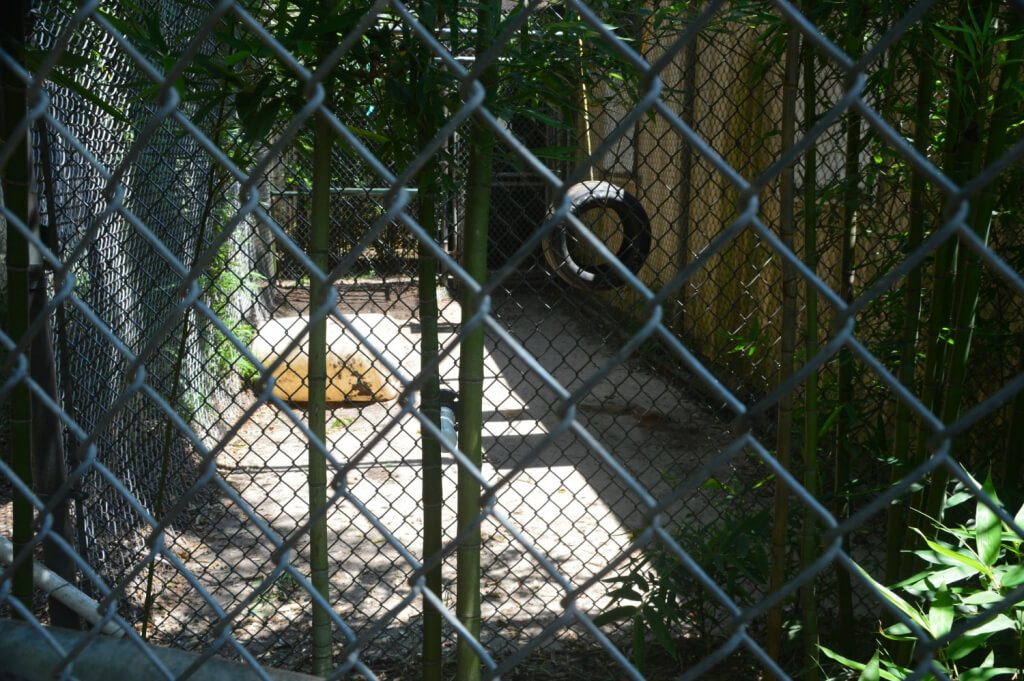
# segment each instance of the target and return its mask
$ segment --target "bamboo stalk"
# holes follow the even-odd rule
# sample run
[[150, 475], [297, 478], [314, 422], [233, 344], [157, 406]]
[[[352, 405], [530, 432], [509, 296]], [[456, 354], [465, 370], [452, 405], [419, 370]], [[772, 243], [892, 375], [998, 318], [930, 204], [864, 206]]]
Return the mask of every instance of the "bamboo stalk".
[[[908, 274], [904, 294], [903, 319], [901, 334], [898, 378], [904, 386], [912, 387], [915, 383], [917, 350], [921, 324], [922, 268], [916, 268]], [[917, 61], [919, 72], [914, 123], [915, 149], [925, 156], [930, 140], [930, 128], [929, 121], [934, 93], [934, 76], [931, 59], [924, 58]], [[893, 584], [901, 579], [901, 553], [906, 540], [908, 506], [900, 503], [892, 503], [887, 512], [886, 584]], [[903, 401], [897, 399], [893, 443], [893, 461], [905, 461], [905, 466], [893, 465], [889, 482], [894, 485], [901, 479], [906, 469], [921, 461], [911, 449], [911, 410]], [[907, 250], [912, 251], [919, 247], [924, 238], [926, 183], [922, 173], [914, 171], [911, 180], [909, 203], [910, 208]], [[920, 49], [924, 49], [924, 40], [920, 39]]]
[[[423, 479], [422, 484], [424, 521], [423, 556], [425, 561], [442, 549], [442, 535], [443, 479], [440, 441], [423, 429], [422, 451], [423, 455]], [[426, 366], [436, 359], [439, 351], [438, 334], [437, 266], [436, 259], [422, 243], [419, 248], [419, 315], [421, 327], [420, 353], [422, 366]], [[441, 681], [442, 636], [442, 616], [429, 603], [424, 607], [423, 681]], [[419, 184], [419, 223], [430, 230], [436, 219], [436, 197], [432, 180], [437, 170], [437, 163], [431, 162], [425, 168]], [[424, 382], [421, 394], [421, 411], [440, 429], [440, 406], [439, 401], [440, 381], [436, 367]], [[440, 598], [442, 590], [441, 564], [426, 573], [426, 587]]]
[[[930, 308], [922, 396], [922, 401], [934, 413], [942, 416], [946, 370], [949, 360], [948, 334], [954, 311], [958, 258], [958, 239], [952, 238], [946, 240], [936, 251], [933, 269], [933, 290]], [[971, 178], [972, 168], [977, 168], [981, 157], [979, 140], [969, 140], [969, 130], [974, 123], [974, 106], [981, 103], [966, 92], [965, 84], [954, 77], [950, 84], [944, 128], [946, 136], [943, 152], [943, 163], [946, 174], [956, 183]], [[910, 514], [908, 526], [927, 532], [928, 517], [936, 517], [941, 507], [932, 500], [937, 498], [940, 503], [949, 477], [946, 469], [941, 467], [934, 472], [927, 488], [913, 497], [910, 507], [923, 512]], [[916, 457], [923, 462], [929, 455], [929, 432], [923, 425], [917, 430]], [[902, 574], [910, 574], [914, 567], [915, 558], [912, 552], [906, 551], [902, 563]], [[963, 54], [954, 49], [952, 73], [965, 66]], [[962, 48], [965, 39], [962, 32], [956, 30], [954, 39]], [[943, 215], [948, 218], [954, 207], [946, 204]], [[966, 12], [966, 1], [959, 4], [959, 12]], [[916, 539], [912, 538], [911, 549], [916, 543]], [[929, 489], [938, 491], [932, 494]]]
[[[818, 411], [819, 391], [818, 376], [814, 375], [805, 383], [803, 460], [804, 466], [803, 485], [809, 494], [816, 498], [819, 492], [819, 474]], [[818, 263], [817, 240], [817, 147], [812, 144], [805, 154], [804, 187], [804, 263], [816, 273]], [[818, 642], [817, 602], [813, 586], [808, 584], [801, 588], [799, 596], [801, 611], [814, 613], [813, 618], [804, 621], [804, 642], [808, 673], [817, 676], [819, 651]], [[816, 105], [817, 99], [814, 52], [813, 47], [805, 43], [803, 59], [804, 99], [804, 124], [809, 130], [817, 118]], [[805, 356], [808, 361], [818, 353], [818, 294], [813, 286], [806, 285], [805, 321], [806, 325]], [[809, 511], [805, 511], [800, 549], [802, 566], [810, 564], [819, 553], [820, 545], [817, 528]]]
[[[691, 213], [692, 180], [695, 155], [691, 145], [680, 137], [678, 153], [679, 157], [679, 179], [674, 193], [677, 198], [678, 217], [675, 227], [678, 243], [675, 256], [675, 268], [677, 272], [685, 268], [689, 261], [689, 256], [691, 225]], [[699, 55], [698, 46], [698, 39], [694, 39], [686, 48], [684, 60], [685, 64], [682, 75], [684, 92], [680, 114], [682, 121], [693, 128], [695, 122], [696, 100], [696, 78]], [[686, 302], [689, 284], [681, 285], [676, 294], [676, 303], [672, 308], [674, 317], [670, 320], [676, 333], [681, 336], [687, 332], [687, 319]], [[639, 159], [639, 153], [634, 156]]]
[[[7, 223], [7, 335], [18, 343], [26, 334], [30, 320], [29, 297], [29, 243], [22, 231]], [[14, 472], [25, 485], [32, 485], [31, 394], [26, 382], [22, 381], [13, 387], [8, 399], [9, 459]], [[30, 224], [31, 202], [30, 192], [31, 182], [28, 131], [22, 133], [11, 156], [3, 170], [3, 199], [5, 207], [26, 225]], [[0, 81], [2, 85], [2, 120], [0, 124], [3, 139], [10, 139], [15, 129], [27, 113], [25, 86], [13, 70], [0, 63]], [[23, 0], [12, 0], [3, 4], [3, 49], [24, 64], [28, 3]], [[13, 501], [13, 550], [15, 557], [23, 552], [33, 536], [34, 507], [26, 496], [15, 490]], [[32, 608], [33, 575], [31, 561], [23, 561], [13, 576], [12, 592], [28, 610]], [[26, 346], [25, 359], [30, 360], [30, 349]]]
[[[317, 446], [326, 444], [326, 318], [311, 323], [309, 342], [308, 369], [308, 419], [309, 427], [316, 440], [309, 443], [308, 479], [309, 509], [311, 516], [326, 504], [326, 458]], [[321, 273], [328, 271], [331, 154], [333, 135], [327, 120], [317, 115], [314, 124], [312, 210], [310, 245], [310, 257]], [[329, 585], [326, 514], [320, 514], [310, 528], [310, 569], [312, 585], [323, 598], [329, 598]], [[314, 603], [312, 611], [312, 670], [315, 675], [326, 676], [330, 670], [332, 659], [331, 622], [327, 611]], [[322, 285], [316, 276], [311, 276], [310, 303], [311, 312], [323, 301], [328, 284]]]
[[[961, 249], [955, 287], [958, 292], [953, 328], [953, 341], [947, 377], [942, 416], [944, 423], [953, 423], [960, 415], [975, 323], [983, 268], [981, 261], [966, 249]], [[980, 105], [987, 100], [985, 86], [989, 81], [991, 60], [978, 70], [977, 103], [973, 108], [974, 118], [971, 129], [980, 135], [985, 115], [990, 112], [988, 119], [988, 138], [983, 158], [978, 154], [970, 155], [974, 164], [961, 179], [966, 181], [982, 169], [995, 162], [1006, 151], [1008, 139], [1007, 132], [1015, 121], [1010, 116], [1013, 89], [1018, 82], [1021, 60], [1024, 56], [1024, 41], [1016, 40], [1009, 43], [1001, 71], [999, 83], [990, 104], [991, 109]], [[973, 202], [968, 222], [983, 242], [987, 243], [997, 196], [996, 188], [990, 184], [982, 190]], [[936, 516], [940, 510], [945, 490], [935, 485], [929, 491], [926, 513]]]
[[[475, 119], [471, 124], [467, 192], [466, 229], [462, 267], [477, 283], [485, 283], [487, 276], [487, 255], [488, 227], [494, 146], [493, 134]], [[482, 461], [482, 410], [484, 367], [484, 329], [481, 325], [465, 336], [460, 352], [459, 373], [460, 412], [459, 449], [478, 469]], [[456, 609], [459, 620], [474, 639], [479, 639], [481, 622], [480, 565], [481, 535], [478, 526], [457, 549], [457, 594]], [[457, 528], [460, 533], [475, 522], [480, 510], [480, 490], [476, 477], [460, 466], [458, 477]], [[500, 10], [500, 0], [485, 0], [478, 7], [477, 48], [480, 54], [490, 47]], [[480, 659], [467, 640], [460, 636], [457, 646], [457, 681], [478, 681], [480, 677]], [[475, 315], [479, 308], [472, 289], [467, 286], [462, 307], [463, 323]], [[484, 77], [484, 85], [489, 86], [489, 78]]]
[[[982, 268], [981, 262], [974, 255], [968, 255], [964, 272], [965, 288], [954, 336], [953, 366], [946, 399], [946, 417], [951, 420], [958, 417], [963, 396], [963, 386], [974, 328]], [[1011, 113], [1013, 89], [1019, 80], [1021, 62], [1024, 58], [1024, 41], [1016, 40], [1009, 43], [1001, 71], [999, 84], [993, 99], [985, 157], [979, 169], [991, 165], [1006, 151], [1008, 144], [1008, 131], [1015, 122]], [[973, 202], [970, 222], [975, 232], [987, 243], [997, 196], [996, 188], [990, 183]]]
[[[840, 261], [840, 297], [847, 302], [853, 301], [856, 269], [857, 218], [862, 197], [860, 191], [861, 171], [859, 159], [862, 144], [861, 117], [852, 112], [844, 117], [845, 137], [845, 168], [843, 194], [843, 219]], [[836, 446], [833, 484], [835, 497], [834, 510], [836, 517], [841, 520], [848, 517], [850, 508], [847, 487], [851, 474], [850, 466], [854, 450], [850, 441], [852, 433], [851, 415], [854, 398], [854, 370], [852, 353], [844, 346], [839, 353], [837, 403], [842, 412], [836, 420]], [[852, 590], [849, 573], [839, 566], [836, 572], [839, 630], [840, 640], [850, 641], [853, 635], [853, 615]], [[866, 20], [864, 3], [858, 0], [850, 5], [847, 53], [854, 55], [860, 54]], [[843, 537], [844, 548], [848, 548], [848, 537]]]
[[[493, 137], [481, 126], [475, 125], [470, 135], [473, 151], [470, 156], [467, 210], [467, 225], [464, 249], [464, 269], [479, 283], [486, 281], [487, 220], [489, 211], [490, 173], [493, 150]], [[479, 467], [482, 460], [482, 416], [484, 328], [478, 327], [464, 337], [460, 354], [459, 388], [461, 409], [459, 435], [459, 448], [469, 459], [472, 465]], [[460, 620], [472, 636], [478, 637], [480, 629], [480, 532], [477, 528], [459, 547], [457, 554], [457, 612]], [[458, 478], [457, 526], [459, 531], [474, 522], [479, 511], [480, 492], [477, 479], [469, 472], [460, 467]], [[474, 681], [480, 677], [479, 659], [467, 643], [460, 638], [458, 649], [458, 681]], [[463, 322], [477, 313], [478, 306], [474, 304], [472, 291], [467, 289], [463, 304]]]
[[[423, 482], [423, 557], [425, 561], [441, 551], [443, 540], [443, 478], [440, 441], [422, 428]], [[436, 257], [422, 242], [418, 248], [419, 278], [418, 283], [419, 305], [419, 319], [421, 327], [420, 352], [421, 367], [426, 367], [436, 360], [439, 350], [438, 332], [437, 265]], [[419, 119], [419, 147], [425, 147], [434, 135], [437, 124], [443, 113], [437, 87], [431, 87], [433, 80], [425, 70], [433, 63], [425, 49], [420, 49], [420, 59], [415, 61], [410, 78], [411, 83], [424, 83], [424, 106]], [[423, 620], [423, 681], [441, 681], [443, 638], [441, 613], [425, 602]], [[418, 221], [436, 240], [437, 208], [440, 166], [435, 155], [426, 164], [418, 176]], [[426, 378], [422, 388], [420, 410], [440, 429], [440, 377], [436, 366]], [[442, 593], [442, 568], [439, 563], [425, 575], [426, 587], [440, 599]], [[432, 2], [422, 2], [419, 17], [426, 27], [436, 29], [439, 23]]]
[[[794, 374], [797, 318], [797, 276], [794, 267], [784, 260], [782, 264], [782, 317], [779, 385], [783, 384]], [[785, 153], [794, 146], [797, 92], [799, 75], [799, 58], [800, 40], [798, 31], [790, 30], [787, 39], [783, 100], [781, 140], [781, 154]], [[773, 520], [772, 564], [770, 578], [770, 589], [774, 591], [782, 587], [786, 580], [786, 563], [788, 531], [789, 488], [776, 477]], [[792, 463], [794, 408], [793, 391], [789, 390], [779, 401], [777, 419], [776, 458], [783, 468], [790, 469]], [[780, 239], [788, 248], [795, 249], [794, 238], [795, 191], [793, 165], [789, 165], [781, 172], [781, 191]], [[780, 603], [768, 612], [768, 651], [777, 661], [780, 657], [782, 640], [782, 607]], [[815, 608], [803, 615], [814, 619]]]

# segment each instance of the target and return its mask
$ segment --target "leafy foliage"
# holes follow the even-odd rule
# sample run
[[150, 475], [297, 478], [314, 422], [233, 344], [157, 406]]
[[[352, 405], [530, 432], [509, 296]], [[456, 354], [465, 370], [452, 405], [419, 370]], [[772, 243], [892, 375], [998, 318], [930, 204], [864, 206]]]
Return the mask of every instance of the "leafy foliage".
[[[647, 655], [647, 634], [653, 634], [655, 641], [674, 659], [678, 659], [674, 637], [680, 630], [693, 630], [709, 647], [723, 607], [702, 584], [688, 564], [683, 561], [675, 550], [660, 543], [633, 558], [626, 575], [604, 580], [616, 586], [607, 595], [610, 600], [606, 610], [593, 620], [598, 626], [615, 622], [628, 622], [631, 627], [634, 664], [643, 673]], [[703, 487], [720, 489], [726, 493], [721, 515], [712, 523], [688, 513], [673, 530], [673, 540], [733, 602], [741, 607], [756, 602], [755, 585], [766, 583], [769, 570], [769, 531], [771, 516], [767, 507], [748, 515], [742, 512], [741, 494], [729, 484], [710, 477]]]
[[[823, 653], [848, 669], [860, 672], [859, 681], [902, 680], [914, 671], [897, 660], [893, 644], [904, 642], [912, 646], [935, 645], [931, 663], [952, 679], [971, 681], [1021, 674], [1024, 663], [1024, 556], [1021, 549], [1024, 538], [1008, 524], [1002, 521], [989, 505], [964, 488], [959, 488], [946, 499], [946, 514], [956, 514], [956, 508], [973, 500], [975, 505], [973, 518], [962, 524], [951, 526], [937, 520], [931, 521], [939, 536], [934, 540], [922, 534], [926, 548], [914, 552], [928, 565], [923, 571], [887, 589], [864, 572], [863, 576], [901, 615], [899, 621], [880, 630], [884, 640], [868, 663], [857, 662], [823, 646]], [[981, 488], [990, 503], [998, 507], [999, 501], [990, 475]], [[1017, 512], [1014, 521], [1018, 528], [1024, 525], [1023, 505]], [[935, 673], [927, 673], [923, 679], [936, 679]]]
[[[211, 308], [228, 327], [237, 342], [248, 346], [255, 337], [256, 331], [248, 322], [241, 318], [232, 300], [239, 294], [253, 295], [260, 276], [256, 271], [241, 272], [240, 267], [233, 256], [234, 248], [230, 241], [223, 245], [201, 281]], [[235, 343], [212, 325], [210, 329], [212, 347], [217, 360], [217, 377], [224, 377], [232, 373], [239, 375], [246, 382], [256, 377], [258, 369], [242, 355]]]

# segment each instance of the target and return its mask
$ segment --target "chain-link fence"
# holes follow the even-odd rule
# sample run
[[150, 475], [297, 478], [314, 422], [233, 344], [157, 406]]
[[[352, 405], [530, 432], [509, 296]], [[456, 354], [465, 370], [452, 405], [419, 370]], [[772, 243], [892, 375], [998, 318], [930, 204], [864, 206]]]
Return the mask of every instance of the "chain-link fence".
[[4, 653], [14, 678], [101, 677], [114, 672], [173, 678], [207, 674], [289, 678], [293, 670], [340, 678], [801, 678], [992, 678], [1024, 669], [1021, 596], [1022, 294], [1022, 12], [1013, 3], [879, 3], [847, 7], [759, 3], [456, 3], [91, 1], [5, 7], [3, 144], [5, 456], [0, 466], [0, 610]]

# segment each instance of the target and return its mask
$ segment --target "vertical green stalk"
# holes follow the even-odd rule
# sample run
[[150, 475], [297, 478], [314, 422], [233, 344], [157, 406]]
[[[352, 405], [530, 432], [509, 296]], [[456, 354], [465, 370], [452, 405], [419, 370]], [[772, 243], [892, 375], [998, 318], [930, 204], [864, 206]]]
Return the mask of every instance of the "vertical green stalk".
[[[678, 150], [679, 158], [679, 180], [674, 193], [677, 198], [678, 219], [676, 225], [677, 242], [675, 267], [677, 272], [685, 268], [689, 260], [689, 236], [691, 228], [691, 188], [695, 153], [690, 144], [681, 139]], [[683, 72], [683, 100], [680, 115], [683, 122], [692, 127], [694, 126], [696, 106], [696, 74], [699, 55], [698, 45], [699, 39], [694, 39], [685, 51], [685, 66]], [[683, 335], [686, 331], [686, 300], [689, 286], [685, 284], [678, 289], [674, 317], [671, 321], [677, 334]], [[639, 162], [639, 153], [634, 158]], [[633, 139], [639, 139], [638, 135]]]
[[[846, 141], [845, 152], [845, 174], [843, 192], [843, 221], [840, 260], [840, 296], [845, 302], [853, 301], [856, 262], [857, 218], [861, 196], [860, 190], [861, 172], [859, 161], [862, 141], [860, 116], [851, 112], [844, 117]], [[849, 516], [848, 484], [851, 476], [852, 442], [852, 421], [855, 379], [852, 353], [845, 346], [839, 353], [837, 408], [842, 411], [836, 421], [836, 451], [834, 469], [835, 514], [839, 520]], [[854, 630], [851, 578], [844, 568], [838, 567], [836, 573], [840, 640], [850, 641]], [[865, 8], [862, 0], [858, 0], [849, 6], [849, 36], [846, 53], [856, 56], [860, 53], [865, 27]], [[848, 538], [844, 537], [843, 544], [847, 544]]]
[[[945, 407], [947, 423], [958, 417], [962, 400], [966, 366], [973, 334], [983, 264], [964, 248], [965, 266], [960, 270], [963, 274], [963, 290], [954, 331], [953, 356]], [[1024, 40], [1016, 39], [1009, 43], [1001, 71], [999, 84], [992, 101], [992, 112], [988, 125], [989, 134], [984, 159], [975, 171], [993, 164], [1007, 149], [1008, 131], [1014, 124], [1012, 112], [1013, 89], [1019, 82], [1020, 65], [1024, 57]], [[987, 243], [997, 196], [996, 188], [991, 183], [974, 199], [969, 220], [975, 232]]]
[[[974, 162], [962, 179], [966, 181], [997, 160], [1006, 151], [1008, 138], [1007, 132], [1015, 122], [1011, 117], [1013, 90], [1018, 82], [1021, 61], [1024, 57], [1024, 40], [1018, 39], [1009, 43], [996, 92], [991, 100], [991, 109], [981, 104], [988, 101], [986, 84], [990, 81], [991, 61], [988, 57], [978, 70], [978, 78], [971, 130], [980, 138], [985, 115], [990, 113], [988, 123], [988, 138], [983, 159], [978, 155], [970, 156]], [[943, 423], [953, 423], [960, 414], [977, 310], [983, 267], [981, 261], [968, 249], [961, 249], [955, 288], [958, 292], [952, 335], [953, 339], [942, 415]], [[987, 243], [997, 196], [996, 189], [991, 183], [973, 200], [968, 222], [980, 238]], [[944, 489], [933, 486], [929, 491], [927, 510], [934, 518], [941, 506]]]
[[[443, 477], [440, 441], [422, 428], [423, 479], [422, 484], [424, 521], [423, 556], [425, 560], [441, 552], [443, 537]], [[437, 268], [436, 257], [421, 243], [419, 247], [419, 319], [421, 326], [420, 356], [422, 368], [437, 360], [439, 349], [438, 331]], [[424, 103], [418, 122], [418, 148], [424, 148], [436, 133], [437, 124], [442, 115], [438, 84], [430, 68], [432, 61], [429, 53], [420, 46], [410, 74], [410, 82], [422, 84]], [[423, 681], [441, 681], [443, 640], [441, 614], [431, 605], [425, 603], [423, 619]], [[440, 166], [435, 155], [426, 164], [417, 177], [419, 223], [436, 240], [436, 230]], [[435, 367], [426, 378], [421, 391], [421, 412], [440, 428], [440, 376]], [[426, 587], [439, 598], [442, 592], [442, 568], [439, 564], [425, 575]], [[428, 29], [436, 29], [438, 23], [432, 2], [422, 2], [420, 8], [420, 19]]]
[[[953, 37], [957, 45], [951, 65], [946, 130], [946, 144], [943, 151], [945, 171], [954, 182], [963, 183], [969, 180], [980, 170], [983, 156], [982, 131], [985, 116], [990, 112], [987, 95], [991, 64], [985, 55], [977, 54], [970, 43], [977, 37], [958, 29]], [[955, 377], [950, 373], [962, 361], [957, 356], [964, 348], [952, 347], [956, 324], [955, 313], [963, 307], [965, 275], [962, 266], [964, 258], [959, 253], [958, 238], [949, 239], [936, 251], [934, 286], [925, 370], [926, 380], [923, 398], [925, 404], [945, 421], [959, 411], [958, 385], [949, 395], [953, 403], [946, 399], [946, 387]], [[924, 517], [939, 518], [948, 476], [945, 467], [934, 472], [923, 498], [915, 507], [924, 512], [910, 523], [922, 524]], [[927, 442], [930, 434], [922, 427], [918, 432], [918, 455], [922, 460], [928, 455]], [[958, 16], [967, 16], [968, 2], [963, 2]], [[948, 216], [958, 206], [947, 206], [944, 214]], [[985, 58], [988, 63], [978, 63], [979, 58]]]
[[[797, 318], [797, 276], [794, 267], [784, 260], [782, 264], [782, 318], [779, 384], [784, 384], [794, 374]], [[781, 139], [781, 153], [785, 154], [794, 145], [796, 104], [799, 73], [799, 32], [790, 29], [787, 39], [785, 77], [783, 85], [783, 105]], [[788, 487], [777, 477], [775, 488], [771, 574], [770, 587], [773, 592], [786, 582], [786, 562], [788, 531]], [[777, 426], [776, 457], [780, 465], [787, 469], [791, 468], [794, 400], [792, 391], [788, 391], [779, 401]], [[781, 174], [781, 200], [780, 233], [781, 241], [790, 249], [794, 249], [794, 222], [795, 206], [794, 171], [791, 164]], [[768, 652], [777, 660], [781, 652], [782, 628], [782, 611], [781, 604], [768, 612]], [[813, 607], [804, 617], [815, 616]]]
[[[6, 332], [16, 343], [26, 335], [30, 320], [29, 297], [29, 243], [21, 231], [8, 223], [7, 230], [8, 319]], [[23, 380], [13, 388], [8, 399], [9, 457], [14, 472], [25, 485], [32, 485], [31, 420], [31, 395], [28, 387]], [[22, 134], [12, 155], [3, 169], [2, 181], [4, 205], [27, 226], [30, 222], [31, 200], [31, 181], [28, 136], [27, 131]], [[0, 81], [2, 85], [3, 118], [0, 124], [3, 139], [10, 139], [16, 126], [25, 118], [27, 111], [25, 86], [14, 72], [0, 63]], [[23, 65], [26, 35], [27, 5], [24, 1], [12, 0], [3, 4], [3, 48]], [[29, 499], [15, 490], [13, 502], [13, 547], [15, 556], [19, 555], [31, 540], [34, 509]], [[31, 611], [32, 605], [33, 578], [31, 561], [25, 561], [15, 573], [12, 587], [14, 595]], [[30, 352], [26, 345], [25, 356], [28, 361]]]
[[[472, 150], [468, 170], [469, 174], [466, 229], [464, 245], [464, 269], [479, 283], [486, 281], [487, 225], [491, 184], [491, 169], [494, 143], [492, 135], [480, 125], [474, 125], [470, 135]], [[482, 417], [484, 329], [480, 326], [466, 336], [461, 347], [459, 377], [460, 407], [459, 448], [478, 468], [482, 460]], [[459, 546], [457, 556], [457, 615], [473, 637], [478, 637], [480, 629], [480, 533], [478, 528]], [[459, 531], [474, 521], [479, 512], [480, 491], [477, 480], [470, 472], [460, 468], [458, 479], [457, 525]], [[458, 649], [458, 681], [473, 681], [479, 678], [479, 659], [466, 642], [460, 639]], [[471, 318], [478, 309], [468, 288], [463, 301], [463, 320]]]
[[[947, 72], [949, 92], [944, 126], [946, 138], [943, 153], [944, 171], [954, 181], [960, 183], [970, 179], [979, 167], [982, 149], [977, 126], [978, 108], [987, 109], [982, 98], [971, 89], [987, 87], [978, 78], [972, 50], [968, 48], [966, 31], [957, 30], [952, 37], [955, 44], [950, 67]], [[956, 237], [946, 240], [936, 251], [934, 262], [933, 289], [928, 328], [922, 401], [934, 413], [944, 416], [943, 400], [950, 354], [949, 344], [952, 333], [958, 263], [958, 241]], [[925, 517], [938, 518], [949, 475], [943, 467], [933, 473], [928, 489], [914, 496], [910, 507], [923, 512], [910, 514], [909, 526], [927, 531]], [[916, 458], [922, 461], [929, 455], [928, 445], [929, 431], [922, 425], [917, 431]], [[908, 575], [913, 568], [914, 554], [905, 551], [901, 572]], [[967, 16], [969, 0], [963, 0], [958, 6], [956, 16]], [[945, 217], [957, 207], [946, 205]]]
[[[493, 134], [475, 119], [471, 125], [463, 267], [476, 282], [485, 283], [487, 276], [487, 255], [488, 227], [494, 146]], [[465, 336], [460, 352], [459, 377], [460, 404], [459, 448], [475, 467], [480, 468], [482, 460], [482, 410], [484, 367], [484, 329], [481, 325]], [[457, 616], [470, 635], [478, 640], [480, 631], [480, 559], [481, 539], [478, 527], [457, 549]], [[459, 532], [473, 523], [480, 512], [480, 491], [477, 480], [470, 472], [460, 467], [458, 478], [457, 527]], [[477, 53], [481, 54], [491, 45], [500, 9], [500, 0], [484, 0], [478, 7]], [[480, 660], [467, 641], [460, 637], [457, 648], [457, 681], [477, 681], [480, 677]], [[479, 312], [473, 291], [467, 287], [462, 306], [463, 322]], [[484, 77], [484, 84], [488, 87], [490, 78]]]
[[[922, 268], [916, 268], [908, 274], [905, 287], [898, 376], [901, 383], [909, 387], [915, 384], [916, 361], [921, 319], [920, 315], [922, 292]], [[925, 156], [931, 139], [929, 120], [934, 92], [934, 76], [930, 57], [917, 60], [919, 73], [914, 123], [915, 149]], [[902, 578], [900, 570], [901, 555], [906, 537], [907, 507], [899, 502], [889, 506], [887, 521], [886, 584], [894, 584]], [[909, 230], [907, 244], [908, 252], [916, 251], [924, 237], [926, 182], [922, 172], [911, 171]], [[920, 462], [920, 457], [913, 457], [910, 444], [911, 426], [911, 410], [902, 400], [897, 400], [893, 441], [893, 460], [897, 462], [905, 460], [910, 467]], [[902, 477], [909, 466], [896, 463], [891, 470], [890, 482], [895, 485]], [[924, 40], [918, 40], [923, 47]]]
[[[811, 496], [817, 498], [819, 491], [818, 397], [819, 393], [818, 375], [814, 375], [805, 383], [803, 460], [804, 466], [803, 486]], [[804, 263], [816, 273], [818, 260], [817, 243], [817, 164], [816, 146], [812, 145], [805, 154], [804, 182]], [[807, 584], [801, 588], [799, 596], [801, 610], [805, 615], [803, 631], [808, 674], [817, 677], [818, 645], [817, 604], [813, 584]], [[816, 90], [814, 48], [805, 42], [803, 60], [804, 98], [804, 122], [808, 129], [816, 122]], [[818, 301], [816, 289], [807, 284], [805, 313], [806, 319], [805, 356], [808, 361], [818, 353]], [[807, 566], [819, 553], [818, 533], [810, 512], [805, 510], [801, 546], [801, 564]]]
[[[310, 256], [320, 273], [328, 272], [329, 225], [332, 134], [327, 120], [318, 115], [314, 123], [312, 209], [310, 245]], [[309, 427], [319, 444], [326, 445], [326, 317], [311, 324], [309, 341], [308, 382], [309, 395], [308, 406]], [[312, 585], [326, 600], [329, 596], [329, 587], [326, 514], [321, 514], [310, 528], [310, 568]], [[332, 633], [328, 612], [314, 603], [312, 613], [312, 670], [315, 675], [325, 676], [329, 673], [332, 661]], [[314, 514], [326, 504], [326, 459], [317, 446], [317, 442], [311, 441], [309, 445], [308, 479], [310, 515]], [[320, 283], [317, 276], [311, 276], [310, 305], [311, 312], [322, 303], [326, 286]]]
[[[424, 521], [423, 552], [424, 560], [439, 553], [442, 547], [442, 531], [443, 483], [441, 449], [438, 439], [423, 430], [423, 480], [422, 484]], [[419, 313], [421, 328], [421, 366], [426, 366], [437, 358], [439, 350], [438, 333], [437, 267], [436, 258], [421, 244], [419, 248]], [[423, 681], [441, 681], [442, 619], [440, 613], [429, 604], [424, 607]], [[439, 170], [437, 162], [432, 161], [425, 166], [418, 183], [419, 223], [433, 234], [436, 221], [436, 174]], [[439, 379], [436, 367], [425, 380], [421, 394], [421, 412], [440, 428]], [[426, 587], [439, 597], [442, 591], [441, 564], [426, 574]]]

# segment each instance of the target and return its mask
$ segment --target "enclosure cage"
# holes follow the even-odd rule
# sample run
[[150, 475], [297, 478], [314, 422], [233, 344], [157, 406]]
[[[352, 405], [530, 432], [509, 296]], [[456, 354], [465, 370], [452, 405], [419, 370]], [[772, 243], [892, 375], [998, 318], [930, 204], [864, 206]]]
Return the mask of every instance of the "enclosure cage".
[[0, 656], [28, 678], [101, 678], [121, 654], [139, 655], [128, 674], [168, 679], [240, 672], [257, 678], [512, 679], [809, 678], [859, 675], [873, 658], [891, 679], [1019, 674], [1022, 600], [1020, 447], [1024, 440], [1024, 323], [1021, 69], [1024, 20], [1012, 3], [869, 3], [862, 11], [774, 2], [357, 3], [141, 0], [11, 3], [2, 8], [0, 158], [3, 183], [3, 457], [0, 461]]

